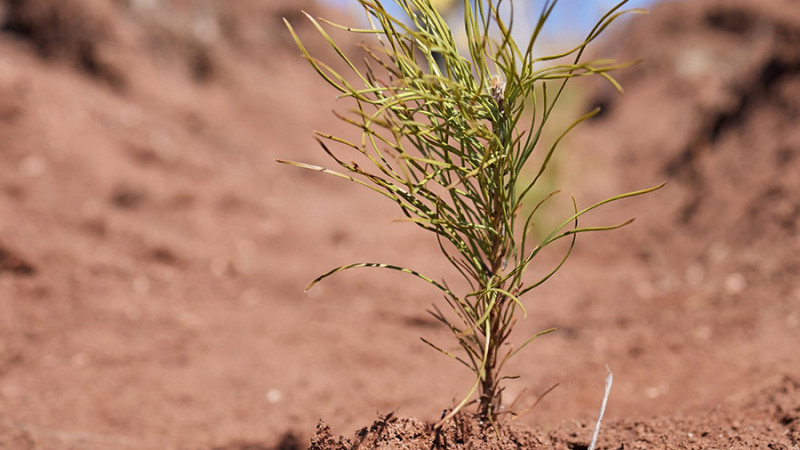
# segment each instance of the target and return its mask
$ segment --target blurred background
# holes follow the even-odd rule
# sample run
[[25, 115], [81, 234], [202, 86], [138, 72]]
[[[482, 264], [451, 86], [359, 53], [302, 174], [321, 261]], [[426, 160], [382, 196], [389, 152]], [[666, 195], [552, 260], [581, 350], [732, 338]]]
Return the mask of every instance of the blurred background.
[[[582, 34], [586, 33], [603, 14], [619, 3], [613, 0], [560, 0], [548, 24], [548, 31], [553, 33]], [[529, 23], [535, 23], [546, 2], [542, 0], [532, 0], [527, 2], [518, 2], [514, 5], [518, 22], [523, 26]], [[457, 15], [463, 12], [463, 2], [455, 0], [434, 0], [432, 4], [444, 15], [451, 16], [455, 22], [463, 16]], [[347, 0], [321, 0], [321, 4], [334, 8], [338, 8], [352, 13], [357, 16], [359, 14], [363, 15], [363, 11], [357, 7], [357, 3]], [[639, 8], [646, 8], [662, 0], [631, 0], [625, 5], [624, 9]], [[385, 8], [394, 13], [402, 10], [393, 2], [385, 2]]]
[[[313, 54], [334, 65], [337, 58], [299, 10], [340, 23], [359, 23], [349, 3], [305, 0], [5, 0], [0, 3], [0, 448], [165, 449], [304, 448], [321, 418], [346, 437], [386, 412], [435, 421], [471, 387], [470, 372], [421, 343], [420, 335], [447, 348], [456, 343], [424, 310], [442, 300], [427, 285], [397, 274], [369, 270], [342, 274], [303, 294], [306, 283], [334, 266], [361, 261], [380, 261], [414, 268], [437, 279], [454, 277], [430, 236], [395, 220], [400, 212], [377, 196], [333, 178], [277, 164], [276, 158], [328, 164], [311, 136], [314, 129], [352, 137], [353, 132], [330, 112], [349, 109], [302, 59], [282, 21], [287, 18]], [[604, 83], [577, 81], [552, 132], [597, 105], [604, 111], [565, 141], [549, 183], [576, 195], [580, 204], [669, 181], [665, 190], [588, 215], [584, 225], [616, 223], [637, 215], [634, 225], [602, 235], [585, 235], [561, 273], [526, 299], [529, 315], [517, 324], [517, 341], [550, 326], [559, 330], [528, 347], [506, 370], [523, 378], [510, 382], [504, 395], [520, 414], [554, 383], [559, 386], [516, 421], [554, 437], [567, 423], [579, 428], [569, 445], [582, 446], [600, 402], [607, 363], [616, 376], [605, 423], [661, 417], [660, 430], [677, 419], [733, 423], [726, 414], [762, 412], [763, 435], [795, 436], [800, 358], [795, 345], [800, 327], [800, 14], [795, 1], [690, 0], [629, 3], [653, 9], [611, 28], [591, 56], [644, 61], [618, 74], [626, 94], [620, 95]], [[558, 45], [580, 36], [610, 2], [561, 0], [547, 36]], [[362, 37], [331, 31], [343, 48], [357, 56]], [[518, 12], [534, 18], [541, 2], [527, 2]], [[560, 255], [551, 253], [533, 269], [546, 270]]]

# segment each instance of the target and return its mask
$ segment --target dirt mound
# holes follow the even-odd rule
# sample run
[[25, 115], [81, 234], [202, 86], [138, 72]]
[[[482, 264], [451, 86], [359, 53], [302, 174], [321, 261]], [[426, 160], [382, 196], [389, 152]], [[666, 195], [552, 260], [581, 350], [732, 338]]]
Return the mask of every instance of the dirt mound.
[[800, 11], [792, 0], [760, 4], [743, 1], [706, 1], [664, 5], [628, 33], [622, 59], [645, 55], [646, 63], [624, 73], [621, 81], [628, 92], [622, 100], [605, 93], [599, 95], [596, 102], [607, 106], [607, 114], [597, 122], [596, 129], [587, 133], [593, 140], [607, 138], [619, 156], [613, 163], [615, 172], [632, 185], [641, 185], [655, 179], [669, 179], [671, 184], [664, 196], [667, 202], [656, 206], [662, 223], [647, 233], [660, 236], [651, 248], [662, 249], [653, 257], [663, 263], [658, 269], [696, 264], [692, 270], [698, 278], [714, 264], [720, 272], [738, 272], [743, 279], [729, 281], [733, 286], [778, 284], [787, 289], [778, 294], [791, 297], [794, 286], [786, 279], [800, 270], [800, 143], [800, 130], [795, 126], [800, 114]]
[[459, 414], [440, 428], [435, 428], [433, 424], [428, 424], [416, 419], [404, 419], [390, 414], [374, 422], [370, 427], [366, 427], [356, 432], [354, 442], [342, 437], [335, 438], [330, 427], [320, 422], [316, 433], [311, 441], [310, 450], [343, 450], [413, 448], [440, 449], [477, 449], [481, 448], [502, 450], [507, 449], [532, 449], [541, 447], [541, 442], [533, 432], [504, 422], [489, 426], [466, 414]]
[[[776, 448], [788, 449], [800, 444], [800, 381], [789, 377], [783, 377], [772, 384], [718, 406], [703, 416], [685, 416], [679, 415], [655, 418], [625, 419], [603, 424], [596, 448], [602, 449], [625, 448], [639, 449], [660, 448]], [[399, 449], [403, 448], [448, 449], [525, 449], [548, 448], [585, 449], [589, 448], [595, 424], [591, 422], [569, 421], [546, 433], [537, 433], [505, 419], [494, 427], [486, 426], [462, 413], [439, 429], [415, 419], [401, 419], [390, 414], [377, 420], [373, 425], [357, 431], [353, 440], [335, 436], [330, 427], [321, 422], [311, 440], [310, 450]]]
[[[304, 295], [301, 288], [318, 274], [343, 263], [372, 259], [417, 268], [429, 274], [447, 273], [435, 246], [413, 227], [391, 222], [398, 212], [369, 193], [320, 176], [277, 165], [274, 158], [324, 162], [310, 135], [312, 129], [342, 131], [331, 112], [335, 96], [302, 60], [280, 22], [285, 15], [322, 59], [329, 49], [296, 10], [320, 11], [311, 1], [80, 1], [6, 0], [0, 46], [0, 448], [303, 448], [320, 419], [349, 436], [382, 411], [385, 417], [347, 441], [321, 428], [312, 445], [403, 447], [415, 436], [429, 446], [437, 439], [429, 426], [472, 385], [471, 375], [418, 341], [417, 336], [446, 343], [450, 336], [423, 313], [437, 297], [425, 287], [387, 273], [345, 274]], [[586, 220], [608, 223], [637, 214], [639, 221], [623, 231], [582, 239], [565, 269], [526, 301], [530, 317], [517, 325], [526, 336], [554, 326], [559, 329], [510, 363], [506, 398], [528, 406], [543, 392], [551, 393], [507, 430], [514, 446], [587, 447], [608, 363], [616, 377], [601, 438], [602, 448], [798, 446], [800, 359], [794, 344], [800, 329], [800, 237], [800, 131], [800, 10], [792, 0], [766, 2], [697, 0], [664, 3], [620, 35], [622, 57], [648, 59], [622, 76], [623, 98], [598, 89], [591, 99], [607, 107], [604, 115], [581, 129], [563, 152], [576, 158], [575, 190], [581, 203], [669, 180], [659, 193], [598, 212]], [[441, 446], [480, 447], [466, 436], [481, 427], [461, 419], [450, 424]]]
[[[270, 448], [291, 428], [312, 430], [318, 417], [302, 418], [286, 404], [287, 387], [305, 368], [281, 370], [267, 362], [295, 358], [293, 351], [279, 350], [297, 339], [277, 331], [275, 320], [294, 330], [291, 310], [310, 275], [304, 258], [287, 263], [290, 242], [299, 241], [318, 249], [328, 245], [328, 236], [309, 229], [309, 221], [278, 200], [288, 196], [300, 201], [313, 190], [287, 183], [293, 175], [279, 170], [273, 159], [279, 155], [301, 158], [313, 149], [308, 127], [326, 127], [330, 106], [314, 103], [325, 91], [306, 70], [282, 24], [282, 11], [302, 7], [319, 11], [313, 2], [4, 1], [4, 24], [0, 42], [0, 340], [0, 446], [42, 448], [176, 447], [205, 448], [243, 442]], [[198, 51], [206, 52], [210, 66], [196, 71]], [[221, 361], [251, 345], [247, 358]], [[295, 28], [304, 36], [309, 28], [299, 22]], [[100, 75], [93, 67], [109, 69]]]
[[[799, 364], [779, 335], [796, 333], [800, 324], [800, 291], [795, 280], [800, 268], [800, 131], [796, 125], [800, 108], [800, 13], [795, 2], [708, 1], [665, 3], [626, 32], [620, 58], [646, 57], [645, 62], [621, 75], [626, 94], [619, 98], [602, 89], [595, 97], [595, 102], [607, 106], [605, 115], [585, 129], [580, 141], [596, 150], [580, 155], [597, 164], [603, 175], [586, 185], [589, 193], [642, 187], [666, 179], [670, 184], [648, 201], [633, 205], [640, 220], [623, 239], [597, 243], [598, 254], [627, 246], [646, 270], [636, 272], [650, 281], [631, 283], [630, 288], [644, 299], [650, 299], [663, 308], [655, 315], [645, 314], [640, 320], [671, 324], [674, 329], [694, 329], [698, 337], [708, 335], [709, 351], [720, 352], [727, 347], [726, 339], [762, 339], [786, 353], [780, 360], [795, 372]], [[750, 362], [744, 361], [733, 364], [745, 368]]]
[[[686, 416], [679, 414], [668, 417], [641, 419], [625, 419], [604, 424], [596, 448], [612, 449], [621, 447], [636, 449], [663, 448], [700, 448], [704, 449], [723, 448], [747, 449], [752, 448], [780, 448], [789, 449], [798, 444], [797, 422], [800, 417], [799, 383], [797, 379], [785, 377], [767, 386], [749, 393], [747, 395], [716, 406], [704, 416]], [[593, 423], [572, 422], [564, 424], [549, 433], [546, 440], [555, 448], [588, 448]]]

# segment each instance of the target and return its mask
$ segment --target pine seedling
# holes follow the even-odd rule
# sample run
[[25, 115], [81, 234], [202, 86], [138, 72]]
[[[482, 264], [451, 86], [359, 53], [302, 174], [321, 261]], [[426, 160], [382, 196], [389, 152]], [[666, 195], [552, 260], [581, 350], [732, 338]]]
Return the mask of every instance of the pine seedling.
[[[353, 102], [351, 112], [338, 118], [361, 131], [361, 140], [354, 142], [317, 131], [316, 138], [323, 151], [335, 162], [336, 170], [298, 162], [278, 161], [345, 179], [374, 191], [397, 205], [407, 221], [435, 235], [443, 257], [466, 281], [464, 293], [455, 292], [445, 284], [411, 269], [388, 264], [358, 263], [340, 266], [316, 278], [309, 287], [334, 274], [352, 268], [373, 267], [400, 271], [423, 280], [439, 290], [450, 310], [447, 315], [435, 305], [430, 313], [452, 332], [463, 352], [455, 354], [422, 338], [433, 348], [463, 364], [476, 375], [474, 385], [442, 422], [452, 417], [477, 395], [477, 414], [491, 424], [501, 409], [502, 370], [506, 362], [536, 338], [553, 330], [542, 331], [515, 346], [506, 345], [519, 315], [526, 316], [525, 295], [554, 275], [570, 256], [578, 233], [617, 229], [630, 223], [632, 219], [616, 225], [579, 227], [579, 218], [602, 205], [653, 191], [662, 186], [617, 195], [579, 210], [573, 196], [574, 211], [535, 244], [534, 216], [558, 191], [542, 195], [535, 188], [547, 169], [559, 143], [570, 130], [600, 112], [596, 109], [575, 120], [550, 144], [543, 148], [542, 132], [568, 82], [575, 77], [600, 76], [621, 91], [611, 72], [626, 65], [607, 60], [581, 61], [586, 49], [607, 27], [625, 13], [623, 0], [601, 18], [582, 42], [559, 54], [538, 56], [533, 49], [558, 0], [546, 1], [528, 41], [521, 47], [512, 36], [512, 20], [504, 21], [500, 13], [503, 0], [463, 0], [466, 45], [460, 49], [452, 31], [430, 0], [394, 0], [406, 17], [392, 17], [381, 0], [357, 0], [369, 19], [370, 28], [351, 28], [307, 16], [350, 73], [341, 73], [309, 53], [287, 20], [286, 24], [302, 54], [321, 77], [339, 93], [339, 98]], [[371, 45], [365, 45], [365, 61], [356, 64], [328, 34], [331, 27], [369, 36]], [[560, 240], [567, 240], [563, 256], [539, 278], [530, 281], [524, 274], [543, 249]], [[529, 176], [529, 161], [538, 149], [537, 165]], [[522, 205], [533, 205], [532, 212], [521, 215]], [[547, 89], [547, 83], [556, 83], [556, 89]]]

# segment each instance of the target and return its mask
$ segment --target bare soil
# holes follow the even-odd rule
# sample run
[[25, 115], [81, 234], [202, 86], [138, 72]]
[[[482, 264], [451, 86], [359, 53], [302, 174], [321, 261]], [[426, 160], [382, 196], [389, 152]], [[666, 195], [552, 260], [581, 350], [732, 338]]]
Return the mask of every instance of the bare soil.
[[[562, 272], [528, 299], [529, 316], [518, 324], [519, 338], [553, 326], [559, 330], [530, 346], [507, 370], [523, 377], [508, 384], [505, 396], [509, 413], [492, 429], [464, 414], [437, 432], [431, 425], [470, 388], [470, 373], [420, 343], [419, 335], [448, 346], [450, 337], [424, 311], [439, 299], [425, 284], [380, 271], [342, 274], [303, 294], [307, 282], [333, 266], [356, 261], [382, 261], [413, 267], [427, 274], [450, 274], [432, 241], [408, 224], [392, 222], [399, 212], [370, 193], [334, 179], [276, 164], [275, 158], [325, 163], [311, 136], [311, 129], [348, 133], [329, 111], [344, 107], [301, 60], [280, 20], [287, 16], [318, 55], [328, 51], [297, 11], [332, 16], [309, 1], [234, 2], [74, 0], [7, 0], [1, 3], [0, 64], [0, 449], [142, 449], [587, 448], [599, 406], [608, 364], [616, 377], [598, 448], [800, 448], [800, 8], [797, 1], [698, 0], [668, 3], [618, 29], [603, 53], [647, 60], [620, 76], [627, 93], [620, 98], [605, 86], [586, 86], [587, 107], [602, 104], [605, 113], [585, 126], [564, 145], [564, 184], [583, 205], [615, 193], [669, 181], [660, 192], [597, 212], [586, 223], [606, 224], [639, 217], [628, 229], [583, 238]], [[538, 396], [557, 383], [556, 388], [527, 412]]]

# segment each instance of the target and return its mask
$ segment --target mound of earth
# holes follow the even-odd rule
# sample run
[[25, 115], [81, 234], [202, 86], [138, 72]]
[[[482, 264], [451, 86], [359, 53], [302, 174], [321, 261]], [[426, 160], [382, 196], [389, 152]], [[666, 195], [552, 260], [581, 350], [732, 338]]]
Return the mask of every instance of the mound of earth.
[[[629, 448], [636, 449], [663, 448], [687, 449], [692, 448], [730, 448], [741, 449], [764, 448], [794, 449], [800, 439], [800, 381], [786, 377], [752, 394], [747, 398], [740, 398], [714, 408], [708, 416], [680, 416], [619, 420], [604, 426], [595, 447], [599, 449]], [[464, 414], [460, 414], [439, 429], [415, 419], [402, 419], [389, 414], [355, 433], [354, 439], [336, 437], [328, 425], [320, 423], [309, 448], [314, 450], [403, 449], [496, 449], [500, 450], [523, 449], [589, 449], [595, 424], [590, 422], [571, 422], [562, 424], [548, 432], [536, 432], [506, 420], [492, 426], [488, 426]]]
[[647, 62], [623, 73], [621, 80], [627, 91], [624, 99], [615, 99], [606, 91], [597, 95], [597, 102], [607, 106], [605, 115], [587, 135], [594, 141], [610, 142], [617, 156], [612, 165], [626, 185], [640, 185], [654, 179], [668, 179], [672, 184], [663, 197], [669, 202], [657, 205], [662, 227], [647, 234], [658, 233], [660, 241], [650, 247], [665, 254], [652, 256], [670, 266], [696, 263], [705, 274], [712, 253], [725, 262], [719, 272], [739, 270], [745, 285], [777, 284], [783, 286], [780, 296], [791, 296], [794, 287], [780, 278], [796, 273], [800, 263], [797, 238], [800, 223], [800, 132], [795, 125], [800, 110], [800, 12], [793, 1], [779, 1], [759, 6], [747, 1], [700, 2], [663, 6], [653, 19], [639, 22], [627, 34], [622, 59], [644, 56]]
[[[527, 300], [529, 317], [516, 325], [521, 338], [554, 325], [558, 330], [509, 363], [508, 411], [496, 429], [487, 429], [464, 414], [437, 433], [431, 425], [470, 388], [472, 376], [416, 339], [445, 342], [452, 337], [425, 314], [437, 293], [391, 273], [344, 274], [303, 295], [302, 288], [319, 273], [345, 263], [371, 259], [417, 268], [428, 274], [449, 274], [434, 242], [407, 224], [391, 222], [399, 212], [359, 188], [274, 163], [275, 157], [321, 164], [325, 159], [309, 135], [313, 129], [347, 133], [329, 110], [343, 107], [300, 57], [281, 21], [286, 16], [317, 55], [331, 51], [297, 11], [338, 18], [309, 1], [73, 0], [6, 0], [0, 3], [0, 358], [0, 448], [145, 448], [274, 449], [315, 448], [587, 448], [608, 364], [615, 377], [599, 448], [794, 448], [800, 445], [800, 357], [794, 344], [800, 331], [800, 138], [796, 123], [800, 108], [800, 14], [796, 0], [668, 2], [632, 22], [615, 40], [620, 59], [648, 58], [620, 75], [627, 92], [621, 98], [599, 86], [589, 98], [606, 112], [580, 130], [562, 150], [574, 170], [566, 182], [583, 203], [668, 180], [660, 192], [596, 212], [586, 222], [608, 223], [639, 216], [631, 228], [581, 239], [566, 268]], [[353, 52], [356, 42], [337, 34]]]

